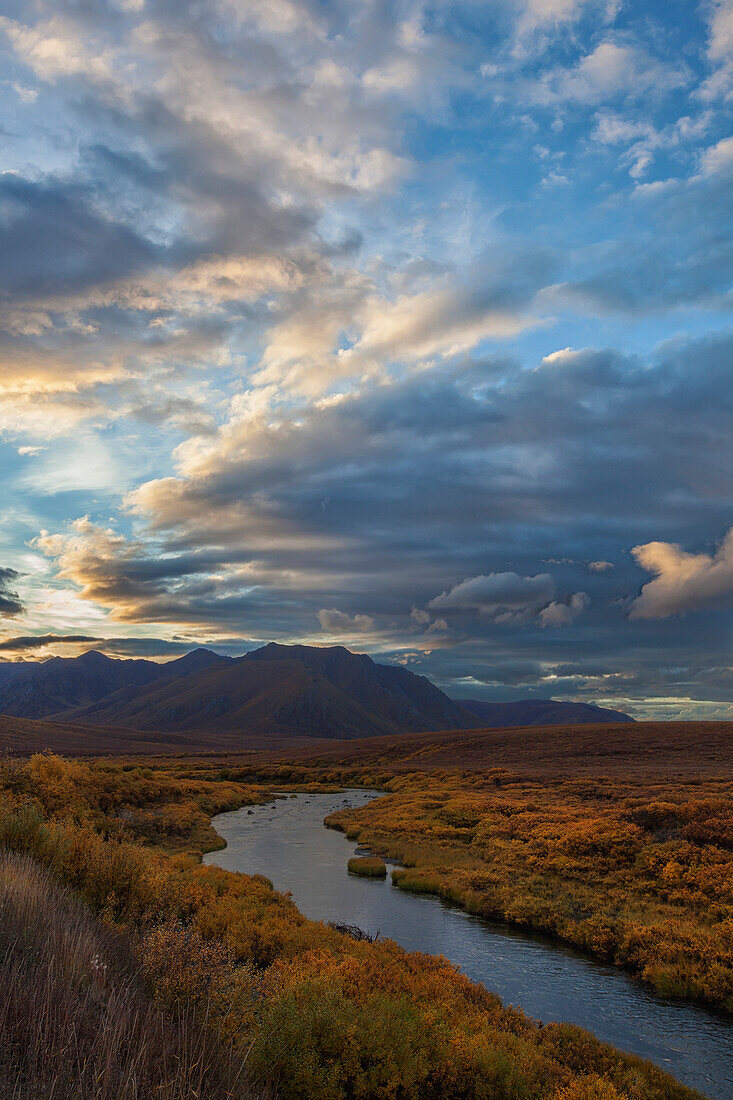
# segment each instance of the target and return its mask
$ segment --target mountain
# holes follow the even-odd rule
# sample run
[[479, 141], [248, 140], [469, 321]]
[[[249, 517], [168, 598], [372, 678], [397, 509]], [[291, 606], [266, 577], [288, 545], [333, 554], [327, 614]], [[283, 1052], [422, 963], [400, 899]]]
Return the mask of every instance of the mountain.
[[634, 722], [629, 715], [614, 710], [598, 707], [592, 704], [534, 699], [511, 702], [496, 702], [461, 699], [454, 702], [477, 717], [481, 728], [502, 728], [526, 726], [569, 725], [599, 723]]
[[126, 688], [84, 707], [54, 714], [54, 720], [164, 732], [202, 731], [227, 733], [296, 735], [335, 738], [353, 738], [405, 732], [471, 728], [476, 720], [426, 679], [400, 667], [379, 665], [366, 655], [355, 654], [341, 646], [325, 648], [271, 644], [237, 659], [220, 660], [210, 667], [164, 682], [155, 682], [134, 690]]
[[134, 692], [156, 681], [163, 681], [192, 673], [225, 659], [207, 650], [197, 650], [171, 662], [160, 664], [142, 659], [130, 660], [110, 658], [98, 651], [91, 650], [75, 658], [55, 657], [43, 662], [24, 662], [0, 665], [0, 714], [39, 720], [55, 713], [86, 706], [122, 689]]
[[36, 663], [20, 660], [11, 662], [0, 662], [0, 688], [10, 681], [32, 673], [38, 667]]
[[358, 738], [431, 731], [539, 725], [633, 721], [628, 715], [586, 704], [541, 700], [500, 703], [450, 699], [428, 680], [401, 667], [377, 664], [365, 654], [356, 654], [340, 646], [326, 648], [271, 643], [238, 659], [224, 657], [200, 648], [164, 665], [141, 659], [114, 659], [94, 650], [75, 658], [52, 658], [44, 662], [0, 663], [0, 714], [12, 717], [147, 732], [164, 736], [192, 733], [245, 736], [298, 736], [328, 738]]

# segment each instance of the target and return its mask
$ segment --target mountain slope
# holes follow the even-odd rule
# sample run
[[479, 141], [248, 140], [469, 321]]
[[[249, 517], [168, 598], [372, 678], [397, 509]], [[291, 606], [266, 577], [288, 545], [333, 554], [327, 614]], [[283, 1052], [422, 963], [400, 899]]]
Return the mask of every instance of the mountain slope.
[[7, 673], [8, 665], [4, 666], [5, 675], [0, 677], [0, 714], [33, 719], [45, 718], [54, 713], [89, 705], [121, 689], [127, 689], [133, 692], [155, 681], [163, 681], [197, 671], [226, 659], [206, 650], [197, 650], [167, 664], [158, 664], [153, 661], [114, 659], [92, 649], [76, 658], [55, 657], [40, 663], [27, 662], [19, 663], [14, 674]]
[[169, 732], [196, 730], [226, 732], [283, 734], [351, 738], [413, 731], [471, 728], [475, 720], [426, 679], [399, 667], [378, 665], [365, 655], [354, 654], [342, 647], [322, 648], [271, 644], [259, 650], [167, 683], [153, 683], [142, 689], [120, 691], [89, 706], [53, 716], [58, 720]]
[[39, 666], [36, 662], [30, 661], [21, 660], [9, 662], [5, 661], [0, 663], [0, 689], [11, 681], [19, 679], [33, 675]]
[[461, 699], [455, 701], [463, 708], [477, 717], [481, 728], [502, 728], [526, 726], [568, 725], [598, 723], [634, 722], [633, 718], [621, 712], [603, 708], [590, 704], [549, 700], [524, 700], [506, 703], [486, 701]]

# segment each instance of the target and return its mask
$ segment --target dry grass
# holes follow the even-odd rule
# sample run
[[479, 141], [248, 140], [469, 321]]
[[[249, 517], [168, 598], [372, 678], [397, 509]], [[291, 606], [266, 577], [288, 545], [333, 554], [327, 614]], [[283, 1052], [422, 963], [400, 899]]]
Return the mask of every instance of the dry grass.
[[189, 1011], [172, 1014], [150, 999], [137, 976], [129, 943], [96, 921], [81, 902], [55, 883], [51, 874], [28, 857], [0, 851], [0, 1097], [5, 1100], [37, 1100], [41, 1097], [68, 1100], [128, 1100], [203, 1098], [250, 1097], [241, 1072], [220, 1042]]

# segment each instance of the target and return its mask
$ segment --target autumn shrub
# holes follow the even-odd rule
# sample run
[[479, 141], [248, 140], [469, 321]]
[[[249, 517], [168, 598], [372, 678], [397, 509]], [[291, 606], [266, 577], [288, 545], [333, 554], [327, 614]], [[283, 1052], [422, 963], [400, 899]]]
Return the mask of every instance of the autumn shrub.
[[290, 965], [274, 974], [252, 1056], [253, 1071], [271, 1074], [285, 1100], [341, 1100], [345, 1097], [391, 1097], [418, 1098], [426, 1095], [425, 1084], [440, 1056], [436, 1031], [425, 1026], [422, 1017], [406, 995], [394, 999], [376, 989], [361, 1002], [350, 995], [332, 976], [304, 975], [299, 967]]

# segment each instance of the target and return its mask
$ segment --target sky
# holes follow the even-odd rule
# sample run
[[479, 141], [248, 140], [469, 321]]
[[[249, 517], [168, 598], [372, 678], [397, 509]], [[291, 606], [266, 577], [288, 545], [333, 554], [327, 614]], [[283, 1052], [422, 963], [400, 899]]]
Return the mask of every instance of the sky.
[[341, 644], [426, 675], [456, 697], [576, 699], [624, 709], [638, 718], [733, 718], [733, 328], [730, 311], [733, 258], [733, 0], [340, 0], [22, 0], [3, 0], [0, 18], [0, 503], [0, 658], [41, 659], [99, 648], [113, 656], [168, 658], [201, 644], [235, 655], [269, 641]]

